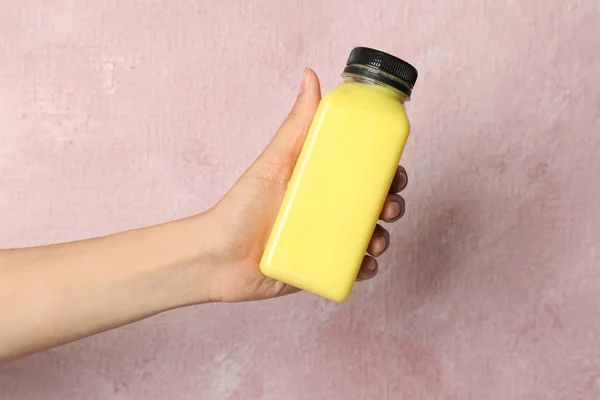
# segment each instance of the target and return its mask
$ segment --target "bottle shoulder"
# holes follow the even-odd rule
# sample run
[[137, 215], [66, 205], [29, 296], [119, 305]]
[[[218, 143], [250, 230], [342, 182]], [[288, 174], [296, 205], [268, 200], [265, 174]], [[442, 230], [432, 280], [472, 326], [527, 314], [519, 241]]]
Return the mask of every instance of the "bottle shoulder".
[[373, 85], [350, 82], [343, 82], [324, 96], [327, 101], [332, 101], [344, 103], [350, 103], [362, 105], [371, 104], [388, 107], [393, 110], [399, 111], [404, 114], [403, 103], [400, 98], [388, 89], [373, 84]]
[[328, 109], [335, 108], [336, 110], [343, 111], [357, 115], [363, 114], [374, 115], [390, 120], [399, 125], [404, 126], [408, 129], [410, 128], [407, 114], [403, 103], [396, 97], [387, 93], [387, 89], [381, 88], [374, 85], [368, 85], [344, 82], [329, 92], [322, 98], [321, 103], [322, 109]]

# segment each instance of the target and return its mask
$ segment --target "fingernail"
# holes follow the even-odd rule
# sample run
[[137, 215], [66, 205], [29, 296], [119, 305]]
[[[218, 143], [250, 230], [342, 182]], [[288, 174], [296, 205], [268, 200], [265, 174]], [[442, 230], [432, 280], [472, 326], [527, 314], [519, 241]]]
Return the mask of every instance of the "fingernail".
[[303, 93], [306, 89], [308, 86], [309, 79], [310, 75], [310, 70], [309, 68], [305, 68], [303, 71], [301, 81], [299, 93]]
[[375, 259], [371, 258], [370, 258], [368, 263], [367, 268], [369, 271], [375, 271], [377, 268], [377, 261]]
[[382, 254], [387, 251], [390, 245], [390, 240], [389, 236], [385, 238], [385, 242], [384, 247], [381, 252], [381, 254]]
[[399, 175], [399, 187], [401, 191], [403, 189], [407, 186], [408, 180], [407, 174], [406, 174], [402, 172]]
[[380, 237], [382, 238], [378, 239], [377, 244], [376, 250], [375, 250], [377, 255], [379, 255], [385, 252], [388, 243], [386, 238], [384, 237]]
[[393, 200], [390, 204], [389, 219], [394, 219], [399, 217], [401, 212], [400, 204], [394, 201]]

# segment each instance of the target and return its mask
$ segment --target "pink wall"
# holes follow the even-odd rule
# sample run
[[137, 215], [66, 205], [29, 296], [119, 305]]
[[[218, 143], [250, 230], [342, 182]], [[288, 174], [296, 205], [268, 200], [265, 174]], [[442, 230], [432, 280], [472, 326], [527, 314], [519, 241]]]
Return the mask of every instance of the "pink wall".
[[421, 74], [410, 109], [414, 130], [403, 161], [411, 173], [407, 217], [394, 228], [393, 249], [384, 258], [380, 278], [358, 286], [348, 303], [335, 305], [306, 294], [263, 303], [205, 306], [180, 310], [0, 367], [0, 399], [87, 399], [266, 399], [409, 399], [414, 400], [599, 399], [600, 393], [600, 4], [597, 0], [459, 1], [413, 0], [278, 1], [4, 0], [0, 4], [0, 247], [22, 246], [85, 238], [189, 215], [212, 205], [266, 144], [291, 105], [303, 66], [310, 65], [320, 74], [326, 91], [336, 84], [348, 52], [354, 45], [369, 45], [392, 52], [416, 64]]

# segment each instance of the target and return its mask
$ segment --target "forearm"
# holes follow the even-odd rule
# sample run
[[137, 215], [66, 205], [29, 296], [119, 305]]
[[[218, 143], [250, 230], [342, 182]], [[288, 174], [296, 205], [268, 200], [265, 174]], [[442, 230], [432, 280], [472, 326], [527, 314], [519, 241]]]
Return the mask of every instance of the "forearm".
[[[198, 248], [201, 241], [195, 220], [187, 219], [153, 227], [126, 232], [106, 237], [64, 244], [14, 250], [0, 251], [0, 361], [17, 357], [52, 347], [119, 326], [177, 307], [209, 300], [208, 289], [208, 271], [198, 266], [205, 261]], [[206, 271], [207, 277], [198, 276]]]

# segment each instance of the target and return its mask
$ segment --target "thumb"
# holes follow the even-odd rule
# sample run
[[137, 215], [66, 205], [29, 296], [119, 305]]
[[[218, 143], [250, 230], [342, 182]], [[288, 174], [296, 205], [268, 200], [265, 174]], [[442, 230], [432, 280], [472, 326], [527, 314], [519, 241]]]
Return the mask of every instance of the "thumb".
[[270, 174], [279, 175], [279, 178], [284, 180], [290, 176], [303, 145], [311, 123], [321, 99], [321, 92], [319, 80], [315, 72], [308, 68], [303, 71], [298, 97], [290, 112], [267, 147], [256, 162], [262, 167], [268, 167], [259, 169]]

